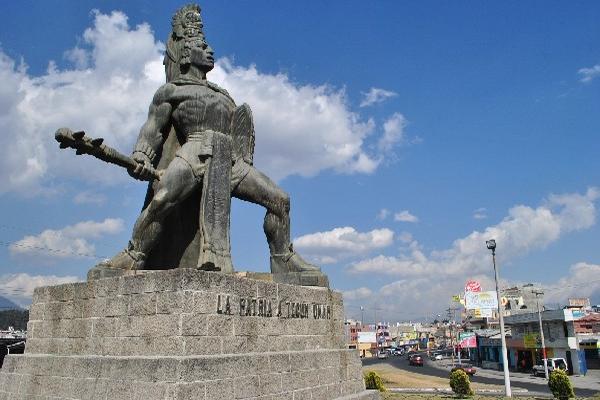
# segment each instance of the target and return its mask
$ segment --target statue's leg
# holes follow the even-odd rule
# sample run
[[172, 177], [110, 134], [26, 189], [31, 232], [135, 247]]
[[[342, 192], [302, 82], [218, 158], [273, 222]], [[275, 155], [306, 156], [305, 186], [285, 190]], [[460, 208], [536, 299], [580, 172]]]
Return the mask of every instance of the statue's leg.
[[159, 239], [163, 228], [163, 221], [176, 206], [185, 199], [199, 186], [200, 182], [194, 174], [191, 167], [184, 159], [177, 157], [168, 165], [158, 184], [155, 195], [136, 221], [128, 248], [118, 254], [109, 261], [105, 267], [123, 269], [143, 269], [146, 255], [154, 246]]
[[275, 275], [292, 277], [281, 279], [290, 283], [297, 283], [314, 286], [328, 286], [327, 277], [321, 272], [319, 268], [305, 261], [293, 249], [290, 237], [290, 202], [289, 195], [285, 192], [273, 181], [254, 167], [249, 166], [249, 170], [243, 179], [232, 189], [234, 197], [260, 205], [266, 208], [266, 213], [263, 226], [271, 254], [271, 272]]

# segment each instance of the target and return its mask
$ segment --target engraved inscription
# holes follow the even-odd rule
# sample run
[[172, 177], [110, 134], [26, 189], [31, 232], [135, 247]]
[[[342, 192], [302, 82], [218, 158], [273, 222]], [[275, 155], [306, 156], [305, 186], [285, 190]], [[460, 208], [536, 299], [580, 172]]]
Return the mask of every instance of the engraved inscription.
[[232, 301], [229, 295], [219, 294], [217, 297], [217, 302], [216, 313], [228, 315], [238, 314], [241, 316], [268, 317], [276, 317], [284, 319], [322, 319], [327, 320], [331, 319], [331, 306], [327, 304], [322, 304], [288, 301], [281, 300], [277, 305], [276, 312], [274, 315], [273, 304], [276, 301], [269, 298], [242, 297], [237, 301]]

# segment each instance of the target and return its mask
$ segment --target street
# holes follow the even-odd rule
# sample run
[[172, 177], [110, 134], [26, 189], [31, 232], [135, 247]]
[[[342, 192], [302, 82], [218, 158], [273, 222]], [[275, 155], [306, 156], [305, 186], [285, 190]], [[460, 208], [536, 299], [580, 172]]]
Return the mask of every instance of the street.
[[[408, 361], [406, 356], [391, 356], [387, 359], [367, 358], [362, 360], [363, 366], [373, 365], [386, 363], [403, 370], [424, 375], [437, 377], [448, 378], [449, 374], [449, 369], [447, 360], [439, 361], [431, 361], [423, 352], [424, 365], [421, 367], [409, 365]], [[538, 377], [534, 377], [529, 374], [511, 372], [511, 385], [512, 389], [525, 389], [531, 392], [551, 394], [544, 378]], [[503, 376], [501, 371], [484, 370], [477, 368], [477, 373], [471, 377], [471, 382], [504, 386], [504, 381]], [[579, 387], [575, 387], [576, 396], [589, 397], [599, 393], [599, 391], [592, 389]]]

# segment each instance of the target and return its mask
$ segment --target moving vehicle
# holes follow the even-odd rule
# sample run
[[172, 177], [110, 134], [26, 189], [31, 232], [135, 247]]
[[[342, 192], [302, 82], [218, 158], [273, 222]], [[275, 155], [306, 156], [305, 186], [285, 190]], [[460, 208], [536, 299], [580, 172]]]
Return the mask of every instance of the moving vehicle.
[[467, 375], [472, 376], [476, 373], [476, 369], [470, 365], [455, 365], [451, 370], [451, 372], [453, 372], [457, 370], [463, 370]]
[[388, 357], [388, 353], [385, 351], [379, 351], [377, 354], [377, 358], [380, 359], [387, 359]]
[[420, 366], [422, 367], [424, 364], [423, 359], [420, 355], [414, 354], [416, 355], [412, 355], [409, 359], [409, 365]]
[[547, 363], [548, 369], [548, 373], [549, 373], [556, 369], [561, 369], [568, 373], [568, 367], [565, 358], [551, 358], [549, 359], [542, 359], [543, 363], [533, 366], [533, 375], [538, 376], [545, 376], [545, 366]]
[[433, 360], [438, 361], [442, 360], [443, 359], [443, 355], [442, 354], [438, 354], [433, 356]]

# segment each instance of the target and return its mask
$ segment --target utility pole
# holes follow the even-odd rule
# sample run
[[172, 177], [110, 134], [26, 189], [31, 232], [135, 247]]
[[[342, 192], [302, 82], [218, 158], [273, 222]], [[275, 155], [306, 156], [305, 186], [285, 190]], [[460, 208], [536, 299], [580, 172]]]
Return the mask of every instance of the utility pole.
[[[454, 328], [453, 330], [454, 324], [453, 325], [454, 319], [454, 312], [460, 309], [456, 308], [453, 308], [449, 307], [447, 310], [448, 322], [450, 329], [450, 341], [452, 349], [452, 365], [454, 365], [455, 360], [456, 350], [454, 344]], [[460, 354], [459, 356], [459, 364], [460, 362]]]
[[535, 293], [537, 306], [539, 324], [542, 352], [542, 362], [544, 366], [545, 376], [546, 380], [549, 379], [547, 358], [546, 354], [545, 341], [542, 322], [542, 318], [540, 308], [539, 300], [538, 295], [544, 295], [544, 291], [531, 290], [534, 295]]
[[503, 366], [505, 386], [505, 397], [512, 397], [510, 382], [509, 372], [508, 367], [508, 361], [506, 341], [503, 314], [501, 308], [501, 298], [498, 284], [499, 280], [499, 274], [497, 269], [495, 255], [496, 243], [493, 239], [485, 242], [488, 249], [492, 251], [494, 271], [495, 273], [495, 284], [497, 297], [500, 326], [501, 341], [502, 347], [502, 352]]

